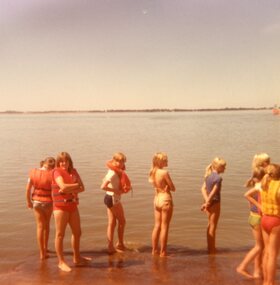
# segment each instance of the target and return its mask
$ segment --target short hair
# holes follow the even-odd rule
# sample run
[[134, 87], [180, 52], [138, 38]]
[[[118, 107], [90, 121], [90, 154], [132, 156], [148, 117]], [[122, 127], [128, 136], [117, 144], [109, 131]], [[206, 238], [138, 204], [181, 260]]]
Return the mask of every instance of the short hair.
[[269, 185], [272, 179], [273, 180], [280, 180], [280, 165], [276, 164], [269, 164], [266, 169], [266, 173], [267, 173], [262, 180], [262, 189], [266, 191], [269, 189]]
[[256, 168], [257, 167], [264, 167], [269, 164], [270, 164], [270, 156], [266, 153], [258, 153], [260, 154], [255, 154], [253, 158], [252, 165], [252, 169]]
[[115, 153], [113, 156], [113, 160], [117, 161], [118, 162], [124, 162], [125, 164], [126, 160], [126, 157], [123, 153], [119, 152]]
[[43, 162], [43, 165], [47, 165], [48, 168], [53, 169], [55, 166], [56, 162], [55, 158], [51, 157], [49, 157], [45, 158], [42, 162]]

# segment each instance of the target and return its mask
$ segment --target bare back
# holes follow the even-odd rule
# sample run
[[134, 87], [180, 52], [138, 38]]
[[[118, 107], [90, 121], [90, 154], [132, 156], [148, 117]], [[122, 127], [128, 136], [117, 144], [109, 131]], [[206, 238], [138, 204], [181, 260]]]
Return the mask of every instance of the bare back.
[[157, 192], [166, 192], [175, 191], [175, 187], [171, 179], [167, 170], [161, 169], [157, 169], [154, 175], [153, 180], [153, 184], [156, 189]]

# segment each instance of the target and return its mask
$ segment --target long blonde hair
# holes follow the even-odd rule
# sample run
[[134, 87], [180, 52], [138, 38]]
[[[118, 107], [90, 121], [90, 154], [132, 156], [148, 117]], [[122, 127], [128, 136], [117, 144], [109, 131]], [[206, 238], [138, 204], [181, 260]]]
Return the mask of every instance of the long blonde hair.
[[258, 153], [260, 154], [255, 154], [253, 158], [252, 165], [252, 169], [259, 167], [264, 167], [270, 164], [270, 158], [268, 154], [266, 153]]
[[212, 162], [206, 167], [205, 172], [204, 178], [207, 178], [212, 172], [216, 170], [216, 171], [220, 169], [221, 167], [225, 167], [226, 165], [226, 161], [224, 159], [217, 157], [215, 158], [214, 158]]
[[164, 165], [164, 163], [168, 161], [168, 158], [166, 153], [162, 152], [158, 152], [154, 154], [152, 161], [152, 166], [149, 173], [149, 180], [153, 181], [154, 179], [155, 174], [157, 169], [161, 169]]
[[280, 180], [280, 165], [276, 164], [269, 164], [266, 169], [266, 174], [263, 178], [261, 184], [263, 190], [267, 191], [269, 189], [269, 185], [272, 179], [273, 180]]

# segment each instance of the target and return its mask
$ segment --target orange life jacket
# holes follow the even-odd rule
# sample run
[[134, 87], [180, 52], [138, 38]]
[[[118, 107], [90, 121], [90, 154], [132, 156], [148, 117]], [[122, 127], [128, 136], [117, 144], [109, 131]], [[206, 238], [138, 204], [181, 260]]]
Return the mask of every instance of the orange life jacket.
[[127, 193], [132, 190], [132, 187], [131, 182], [128, 176], [124, 170], [116, 166], [112, 163], [112, 160], [111, 160], [107, 162], [106, 165], [108, 168], [116, 172], [116, 173], [119, 177], [120, 181], [120, 189], [123, 193]]
[[32, 193], [32, 200], [35, 201], [50, 203], [52, 202], [51, 189], [52, 178], [51, 171], [47, 170], [37, 169], [32, 169], [29, 176], [31, 181], [34, 188], [34, 190]]
[[54, 174], [58, 172], [60, 177], [61, 175], [65, 184], [72, 184], [77, 182], [76, 177], [78, 177], [79, 176], [76, 170], [74, 168], [72, 172], [73, 173], [69, 173], [65, 170], [61, 168], [56, 168], [53, 170], [52, 181], [52, 197], [54, 206], [58, 206], [58, 207], [71, 205], [72, 204], [76, 204], [76, 206], [79, 202], [78, 196], [77, 194], [67, 193], [60, 193], [59, 191], [60, 189], [55, 180], [54, 175]]

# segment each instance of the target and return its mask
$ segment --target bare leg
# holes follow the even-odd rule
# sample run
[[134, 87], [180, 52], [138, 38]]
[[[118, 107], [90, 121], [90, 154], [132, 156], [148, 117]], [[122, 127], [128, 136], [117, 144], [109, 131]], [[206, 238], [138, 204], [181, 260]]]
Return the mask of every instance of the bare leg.
[[262, 234], [264, 243], [264, 247], [263, 264], [263, 278], [264, 280], [263, 285], [267, 285], [267, 271], [268, 255], [269, 239], [269, 234], [264, 230], [262, 230]]
[[58, 266], [62, 271], [69, 272], [71, 271], [71, 269], [66, 263], [64, 259], [63, 252], [63, 241], [65, 233], [66, 227], [69, 221], [70, 213], [65, 211], [59, 210], [55, 210], [54, 212], [54, 216], [56, 228], [55, 243], [55, 247], [58, 259]]
[[44, 259], [45, 258], [45, 254], [44, 237], [44, 227], [45, 229], [44, 221], [44, 217], [43, 210], [39, 208], [34, 208], [34, 214], [36, 221], [37, 226], [36, 230], [37, 240], [38, 245], [40, 254], [40, 259]]
[[73, 261], [74, 263], [78, 263], [80, 260], [80, 240], [81, 234], [80, 217], [78, 209], [74, 210], [76, 211], [70, 213], [69, 222], [72, 232], [71, 241], [73, 252]]
[[48, 245], [50, 229], [50, 222], [53, 211], [53, 210], [52, 206], [50, 206], [46, 208], [44, 212], [44, 219], [45, 223], [44, 232], [44, 246], [45, 258], [49, 257], [48, 256]]
[[155, 222], [152, 234], [152, 254], [154, 255], [158, 254], [158, 243], [161, 230], [161, 226], [162, 212], [156, 208], [154, 210], [154, 214]]
[[117, 203], [112, 209], [113, 212], [118, 222], [118, 242], [116, 247], [117, 249], [122, 251], [125, 250], [124, 241], [124, 233], [126, 221], [125, 218], [123, 207], [121, 203]]
[[216, 252], [216, 247], [215, 243], [216, 237], [216, 231], [219, 218], [220, 214], [220, 203], [216, 203], [212, 205], [208, 211], [207, 209], [208, 219], [207, 235], [208, 253], [211, 254], [215, 254]]
[[161, 246], [160, 251], [160, 256], [162, 257], [167, 256], [167, 245], [168, 237], [169, 227], [173, 212], [173, 207], [171, 203], [169, 201], [164, 207], [163, 205], [162, 212], [161, 226], [160, 237], [160, 242]]
[[274, 227], [269, 235], [269, 238], [267, 252], [267, 256], [266, 271], [267, 277], [266, 281], [267, 281], [266, 285], [274, 285], [275, 283], [276, 270], [277, 262], [277, 257], [279, 252], [280, 244], [280, 226], [276, 226], [278, 227]]
[[114, 232], [116, 224], [116, 219], [113, 213], [112, 208], [107, 208], [108, 223], [107, 230], [108, 249], [108, 253], [111, 254], [115, 252], [116, 252], [113, 241], [114, 239]]
[[88, 262], [92, 259], [88, 257], [82, 257], [80, 254], [80, 246], [81, 230], [80, 217], [78, 208], [77, 207], [76, 211], [70, 213], [69, 225], [70, 225], [72, 232], [71, 240], [73, 252], [73, 261], [76, 266], [80, 266], [88, 264]]
[[[262, 270], [261, 266], [262, 260], [263, 242], [261, 230], [260, 226], [258, 226], [254, 228], [253, 227], [252, 231], [255, 241], [255, 245], [247, 254], [243, 260], [236, 269], [237, 272], [250, 279], [255, 278], [260, 278], [262, 274]], [[252, 262], [253, 260], [255, 265], [254, 268], [254, 273], [252, 276], [247, 270], [248, 265]]]

